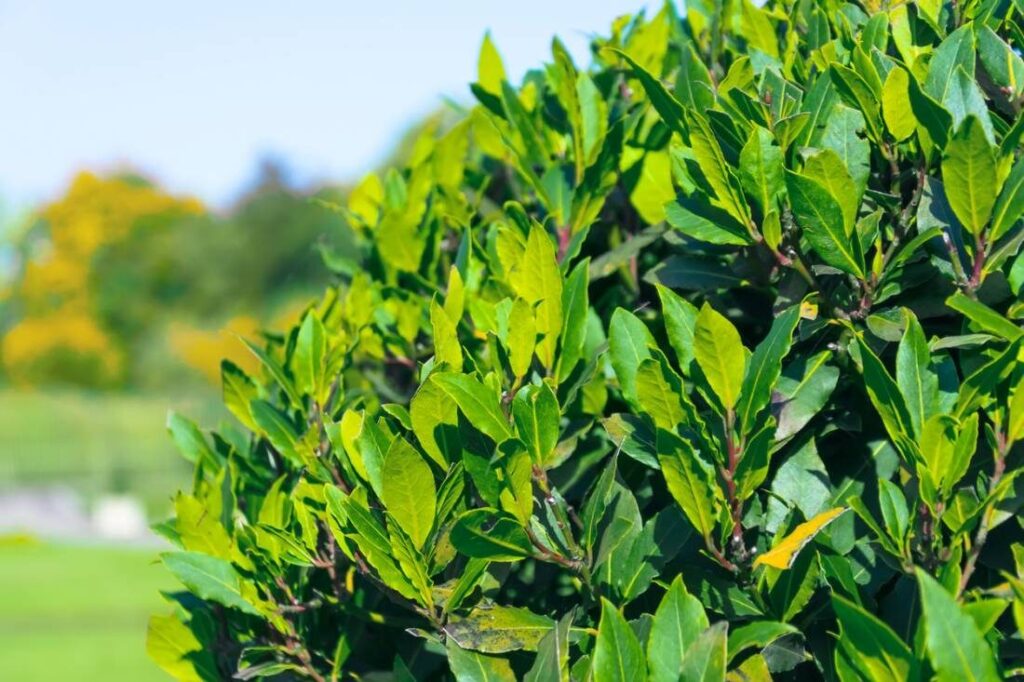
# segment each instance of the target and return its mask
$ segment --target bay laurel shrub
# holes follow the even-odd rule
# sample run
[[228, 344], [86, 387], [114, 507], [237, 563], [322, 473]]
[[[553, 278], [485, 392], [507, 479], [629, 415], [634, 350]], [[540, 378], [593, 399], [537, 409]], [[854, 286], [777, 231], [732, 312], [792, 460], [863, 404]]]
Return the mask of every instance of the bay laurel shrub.
[[256, 376], [223, 364], [223, 396], [235, 422], [209, 433], [174, 415], [169, 430], [195, 468], [194, 486], [174, 498], [175, 517], [156, 528], [178, 548], [161, 556], [182, 587], [150, 624], [148, 651], [179, 679], [446, 680], [992, 680], [1022, 673], [1024, 601], [1022, 328], [1024, 209], [1022, 3], [1003, 0], [913, 3], [697, 0], [681, 16], [669, 5], [652, 17], [624, 17], [592, 44], [593, 64], [582, 68], [556, 40], [551, 61], [512, 86], [489, 38], [481, 49], [474, 105], [456, 125], [418, 138], [406, 167], [365, 179], [340, 210], [359, 233], [355, 252], [325, 256], [339, 279], [293, 328], [250, 345], [263, 368]]

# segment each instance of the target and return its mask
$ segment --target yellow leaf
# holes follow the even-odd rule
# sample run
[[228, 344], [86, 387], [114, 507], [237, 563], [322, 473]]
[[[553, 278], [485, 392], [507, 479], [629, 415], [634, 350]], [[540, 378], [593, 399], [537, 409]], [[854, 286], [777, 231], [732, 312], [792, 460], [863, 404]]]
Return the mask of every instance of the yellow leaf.
[[755, 559], [754, 566], [765, 565], [784, 570], [790, 568], [799, 552], [826, 526], [849, 509], [845, 507], [839, 507], [820, 513], [812, 519], [799, 525], [785, 538], [769, 551]]

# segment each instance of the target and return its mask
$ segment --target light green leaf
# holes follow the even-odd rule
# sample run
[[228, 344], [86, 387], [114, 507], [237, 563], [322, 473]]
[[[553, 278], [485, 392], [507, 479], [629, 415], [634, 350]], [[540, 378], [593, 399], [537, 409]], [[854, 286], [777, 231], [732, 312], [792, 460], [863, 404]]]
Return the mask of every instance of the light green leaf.
[[710, 538], [716, 525], [718, 514], [721, 507], [720, 491], [714, 482], [714, 478], [710, 466], [700, 459], [697, 453], [688, 442], [660, 428], [657, 434], [658, 459], [669, 491], [693, 525], [704, 538]]
[[501, 562], [515, 561], [532, 555], [533, 547], [525, 531], [514, 516], [506, 512], [485, 508], [469, 510], [458, 518], [451, 531], [450, 538], [456, 549], [467, 556]]
[[990, 333], [1010, 341], [1015, 341], [1024, 335], [1024, 330], [984, 304], [961, 293], [957, 292], [946, 300], [946, 305], [956, 311], [961, 313], [976, 325], [982, 331]]
[[768, 405], [782, 369], [782, 361], [788, 353], [792, 344], [793, 335], [800, 318], [800, 305], [794, 305], [776, 316], [766, 337], [755, 349], [751, 356], [743, 378], [737, 408], [741, 437], [753, 431], [759, 413]]
[[690, 376], [690, 367], [695, 358], [694, 353], [694, 337], [698, 310], [693, 304], [676, 294], [671, 289], [658, 285], [657, 290], [661, 304], [666, 333], [679, 363], [679, 368], [684, 376]]
[[519, 437], [527, 446], [534, 463], [543, 466], [551, 456], [558, 442], [560, 422], [560, 414], [557, 399], [554, 393], [545, 382], [538, 385], [528, 385], [519, 390], [512, 402], [512, 413]]
[[409, 413], [412, 429], [424, 451], [440, 466], [446, 469], [450, 460], [458, 457], [460, 451], [458, 430], [457, 407], [455, 401], [429, 377], [420, 386], [410, 402]]
[[652, 418], [657, 427], [672, 431], [685, 420], [686, 414], [683, 409], [682, 387], [678, 377], [660, 361], [652, 357], [642, 361], [637, 372], [636, 380], [637, 400], [643, 411]]
[[512, 435], [508, 422], [499, 405], [498, 396], [489, 388], [472, 376], [452, 373], [434, 374], [432, 380], [455, 401], [472, 425], [497, 443], [501, 443]]
[[556, 257], [554, 244], [544, 229], [535, 223], [531, 227], [523, 255], [517, 267], [509, 276], [510, 281], [519, 296], [534, 307], [537, 333], [541, 336], [536, 345], [536, 353], [542, 364], [549, 369], [553, 366], [555, 352], [563, 324], [562, 299], [562, 278]]
[[823, 149], [811, 155], [806, 159], [803, 169], [803, 175], [813, 180], [825, 188], [840, 207], [843, 214], [843, 230], [848, 235], [852, 235], [855, 229], [860, 201], [860, 195], [851, 175], [844, 162], [833, 149]]
[[844, 213], [836, 199], [819, 183], [803, 175], [787, 172], [787, 185], [793, 213], [806, 238], [819, 256], [829, 265], [859, 278], [864, 279], [864, 266], [858, 240], [852, 239], [846, 229]]
[[[190, 628], [175, 615], [151, 615], [148, 624], [146, 642], [146, 651], [149, 657], [166, 672], [180, 682], [202, 682], [206, 679], [215, 679], [217, 672], [209, 653], [203, 651], [203, 647]], [[197, 673], [196, 665], [203, 667], [203, 674]]]
[[891, 69], [883, 85], [882, 98], [882, 109], [884, 121], [890, 132], [897, 141], [905, 140], [914, 133], [917, 123], [914, 113], [909, 101], [909, 80], [911, 76], [901, 67]]
[[484, 653], [503, 653], [522, 650], [535, 651], [540, 640], [551, 631], [555, 624], [551, 618], [534, 613], [528, 609], [508, 606], [492, 605], [494, 606], [478, 606], [466, 616], [456, 616], [450, 619], [443, 629], [446, 636], [460, 647]]
[[773, 642], [787, 635], [800, 634], [799, 629], [787, 623], [775, 621], [755, 621], [739, 627], [729, 634], [727, 647], [729, 663], [731, 662], [740, 654], [751, 648], [757, 648], [762, 650]]
[[422, 549], [434, 524], [436, 488], [431, 470], [418, 451], [402, 438], [397, 436], [385, 455], [382, 471], [382, 500], [387, 510], [395, 519], [417, 549]]
[[292, 357], [292, 364], [296, 387], [300, 393], [308, 394], [319, 400], [323, 399], [324, 368], [323, 363], [326, 353], [326, 343], [324, 326], [314, 311], [308, 311], [300, 327]]
[[833, 593], [832, 604], [840, 627], [839, 645], [861, 678], [878, 682], [901, 682], [918, 680], [920, 673], [918, 663], [910, 649], [888, 625], [858, 605]]
[[676, 682], [680, 678], [685, 652], [708, 626], [708, 620], [703, 607], [698, 599], [688, 593], [679, 575], [677, 575], [664, 596], [654, 615], [647, 644], [647, 655], [651, 682]]
[[449, 642], [446, 647], [449, 665], [456, 682], [515, 682], [515, 676], [508, 660], [495, 655], [487, 655], [463, 649], [458, 646], [453, 642]]
[[772, 135], [768, 130], [756, 125], [740, 153], [739, 162], [739, 178], [746, 195], [754, 199], [761, 210], [762, 217], [776, 208], [776, 199], [784, 190], [784, 163], [782, 150], [775, 143]]
[[594, 649], [592, 669], [594, 682], [634, 682], [646, 667], [640, 643], [632, 629], [613, 604], [602, 597], [601, 602], [601, 615]]
[[694, 353], [697, 362], [725, 410], [732, 410], [738, 401], [746, 368], [746, 355], [744, 346], [736, 329], [726, 318], [705, 303], [701, 308], [697, 317], [694, 336]]
[[939, 389], [939, 377], [931, 368], [931, 356], [923, 330], [916, 317], [909, 309], [904, 309], [905, 331], [900, 341], [896, 358], [896, 383], [903, 395], [914, 434], [920, 434], [923, 424], [934, 412], [937, 405]]
[[444, 363], [450, 371], [461, 372], [463, 364], [463, 357], [461, 345], [459, 341], [456, 324], [448, 315], [443, 308], [435, 299], [430, 302], [430, 316], [433, 334], [433, 339], [436, 364]]
[[507, 344], [510, 365], [515, 377], [522, 377], [528, 372], [533, 357], [537, 334], [536, 323], [533, 308], [528, 302], [521, 298], [516, 298], [509, 313]]
[[691, 110], [687, 116], [689, 127], [689, 142], [700, 169], [717, 200], [717, 204], [742, 225], [749, 228], [751, 221], [749, 210], [743, 198], [739, 180], [734, 174], [726, 162], [720, 145], [705, 117]]
[[925, 643], [932, 666], [941, 682], [960, 682], [964, 680], [974, 680], [980, 682], [993, 682], [1001, 680], [992, 650], [979, 632], [972, 618], [963, 612], [953, 597], [932, 577], [919, 568], [916, 572], [920, 592], [922, 609], [925, 626]]
[[1013, 167], [1002, 188], [994, 205], [991, 220], [991, 227], [988, 238], [991, 242], [995, 242], [1010, 232], [1024, 214], [1024, 158], [1018, 160]]
[[586, 319], [589, 306], [588, 292], [589, 282], [589, 259], [584, 259], [573, 268], [568, 276], [562, 294], [563, 324], [559, 349], [558, 369], [556, 376], [559, 381], [569, 376], [582, 357], [586, 328]]
[[726, 673], [727, 641], [728, 622], [723, 621], [709, 627], [688, 648], [685, 654], [681, 673], [679, 678], [680, 682], [724, 682]]
[[486, 32], [480, 50], [478, 60], [478, 72], [477, 81], [484, 90], [494, 95], [501, 96], [501, 83], [505, 80], [506, 76], [502, 60], [491, 38], [490, 32]]
[[569, 612], [544, 637], [537, 645], [537, 655], [533, 665], [525, 677], [525, 682], [569, 682], [568, 662], [569, 644], [569, 633], [573, 618], [573, 612]]
[[165, 566], [192, 592], [201, 598], [253, 615], [261, 615], [259, 610], [242, 593], [242, 578], [228, 561], [198, 552], [174, 552], [161, 554], [161, 559]]
[[640, 364], [645, 359], [651, 357], [649, 346], [655, 345], [652, 335], [642, 321], [629, 311], [619, 308], [613, 312], [609, 327], [609, 335], [608, 339], [610, 359], [624, 397], [635, 405], [637, 400], [637, 390], [636, 379]]
[[941, 165], [943, 184], [948, 201], [954, 213], [964, 227], [973, 235], [980, 235], [989, 221], [998, 191], [996, 160], [995, 151], [987, 139], [977, 118], [969, 116], [960, 127], [946, 148], [946, 153]]

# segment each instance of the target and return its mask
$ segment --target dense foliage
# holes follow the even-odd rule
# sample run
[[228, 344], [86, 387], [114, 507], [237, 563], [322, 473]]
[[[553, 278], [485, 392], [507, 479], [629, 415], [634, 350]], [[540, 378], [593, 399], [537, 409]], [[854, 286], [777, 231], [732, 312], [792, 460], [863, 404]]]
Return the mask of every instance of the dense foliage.
[[489, 38], [481, 50], [475, 108], [443, 135], [420, 137], [404, 169], [365, 179], [341, 210], [359, 230], [357, 256], [330, 260], [341, 280], [288, 332], [251, 347], [263, 366], [257, 377], [223, 365], [224, 400], [239, 423], [209, 436], [178, 415], [168, 424], [183, 453], [195, 463], [195, 489], [176, 496], [176, 517], [158, 528], [181, 549], [162, 556], [186, 590], [169, 596], [174, 612], [151, 620], [149, 653], [180, 679], [681, 680], [749, 679], [994, 680], [1023, 670], [1024, 532], [1021, 525], [1024, 370], [1021, 363], [1024, 214], [1022, 4], [1005, 0], [881, 4], [807, 0], [753, 3], [696, 1], [682, 18], [668, 5], [656, 17], [625, 17], [593, 44], [594, 64], [582, 71], [556, 40], [552, 62], [512, 87]]

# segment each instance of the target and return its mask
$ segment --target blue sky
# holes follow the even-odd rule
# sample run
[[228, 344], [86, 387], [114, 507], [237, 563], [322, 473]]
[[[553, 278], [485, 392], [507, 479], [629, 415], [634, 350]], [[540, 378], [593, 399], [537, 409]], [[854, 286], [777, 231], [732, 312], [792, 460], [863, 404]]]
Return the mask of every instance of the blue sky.
[[489, 28], [513, 78], [548, 58], [551, 35], [559, 35], [578, 59], [586, 62], [588, 34], [605, 33], [614, 17], [643, 7], [643, 0], [457, 0], [369, 2], [178, 0], [171, 2], [108, 0], [0, 0], [0, 86], [4, 94], [0, 111], [0, 203], [19, 207], [56, 196], [78, 168], [109, 169], [129, 162], [174, 190], [192, 193], [215, 205], [225, 205], [251, 179], [257, 160], [268, 154], [284, 159], [299, 181], [352, 178], [362, 173], [387, 153], [399, 133], [447, 96], [466, 99], [482, 35]]

